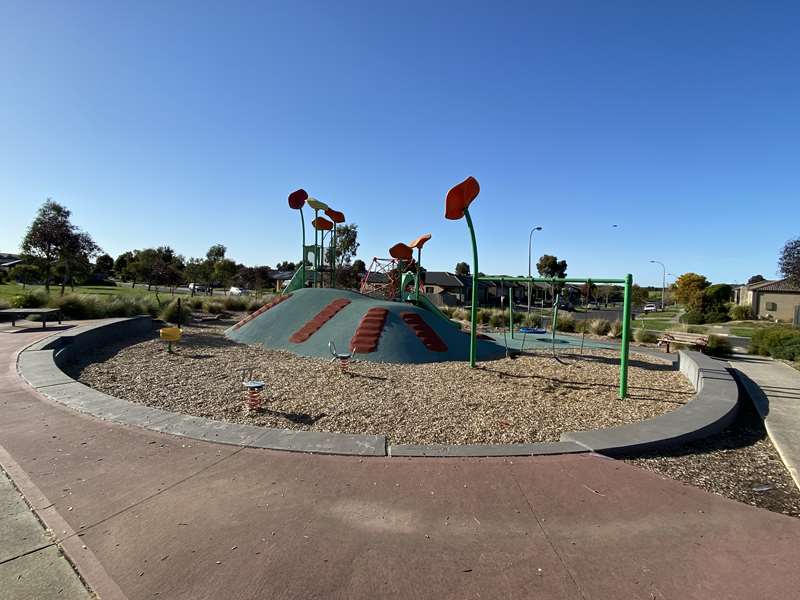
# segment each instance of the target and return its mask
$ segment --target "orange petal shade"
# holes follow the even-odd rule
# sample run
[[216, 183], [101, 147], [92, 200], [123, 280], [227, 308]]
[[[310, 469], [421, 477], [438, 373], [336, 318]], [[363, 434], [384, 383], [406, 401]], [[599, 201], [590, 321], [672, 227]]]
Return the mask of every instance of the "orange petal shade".
[[478, 196], [480, 189], [479, 183], [474, 177], [470, 176], [449, 190], [446, 197], [445, 219], [457, 220], [463, 218], [464, 212], [469, 206], [472, 201]]
[[389, 249], [389, 253], [391, 257], [401, 260], [411, 260], [413, 255], [413, 251], [409, 246], [403, 243], [397, 243]]
[[305, 203], [308, 196], [307, 192], [303, 189], [299, 189], [289, 194], [288, 199], [288, 203], [291, 209], [301, 209]]
[[429, 233], [421, 236], [412, 241], [409, 245], [410, 248], [422, 248], [427, 241], [431, 239], [432, 235]]
[[312, 225], [315, 229], [328, 231], [333, 229], [334, 225], [331, 221], [328, 220], [323, 217], [318, 217], [312, 221]]
[[345, 217], [344, 213], [336, 210], [329, 208], [324, 211], [326, 215], [330, 218], [330, 220], [337, 224], [345, 222]]

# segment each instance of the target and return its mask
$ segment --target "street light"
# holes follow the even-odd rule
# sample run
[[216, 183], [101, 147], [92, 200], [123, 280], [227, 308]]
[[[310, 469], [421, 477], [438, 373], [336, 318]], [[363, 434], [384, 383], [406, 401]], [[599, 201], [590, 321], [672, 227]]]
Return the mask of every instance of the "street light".
[[[532, 242], [532, 238], [534, 231], [542, 231], [542, 226], [537, 226], [530, 230], [529, 238], [528, 259], [528, 278], [531, 278], [531, 262]], [[532, 284], [531, 281], [528, 281], [528, 299], [527, 312], [530, 313], [531, 311], [531, 288]]]
[[650, 260], [649, 262], [654, 264], [658, 264], [662, 266], [663, 273], [662, 278], [662, 290], [661, 309], [663, 312], [665, 304], [665, 298], [666, 276], [666, 270], [665, 266], [662, 262], [655, 260]]

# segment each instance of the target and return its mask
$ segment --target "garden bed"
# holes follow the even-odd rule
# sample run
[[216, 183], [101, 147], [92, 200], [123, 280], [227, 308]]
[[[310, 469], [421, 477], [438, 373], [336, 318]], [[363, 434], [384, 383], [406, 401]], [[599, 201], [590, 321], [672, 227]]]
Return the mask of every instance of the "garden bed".
[[[562, 432], [607, 427], [644, 420], [675, 409], [693, 396], [689, 382], [669, 364], [649, 356], [632, 354], [629, 376], [629, 399], [617, 400], [619, 354], [605, 350], [586, 351], [583, 357], [560, 353], [564, 365], [548, 354], [527, 354], [517, 359], [486, 362], [473, 370], [465, 363], [394, 364], [352, 361], [346, 374], [328, 360], [299, 357], [291, 353], [237, 344], [222, 336], [231, 321], [200, 324], [184, 327], [184, 338], [173, 355], [166, 352], [164, 344], [152, 338], [129, 345], [103, 348], [70, 368], [71, 374], [87, 385], [114, 396], [166, 410], [239, 423], [282, 428], [350, 433], [384, 434], [394, 444], [440, 443], [447, 444], [486, 443], [514, 443], [556, 441]], [[266, 410], [254, 413], [244, 410], [243, 368], [265, 382]]]

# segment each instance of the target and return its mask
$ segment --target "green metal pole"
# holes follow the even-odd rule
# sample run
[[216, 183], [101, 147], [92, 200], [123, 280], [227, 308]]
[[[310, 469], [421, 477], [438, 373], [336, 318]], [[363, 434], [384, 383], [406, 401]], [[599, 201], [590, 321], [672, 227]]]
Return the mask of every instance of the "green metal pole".
[[555, 295], [551, 327], [552, 327], [551, 337], [554, 343], [555, 339], [557, 326], [558, 308], [560, 297], [560, 293]]
[[316, 221], [318, 217], [318, 211], [316, 208], [314, 212], [315, 217], [314, 232], [315, 235], [314, 240], [314, 289], [317, 285], [318, 264], [319, 260], [318, 252], [319, 248], [318, 237], [318, 230], [316, 226]]
[[509, 312], [509, 327], [511, 334], [511, 339], [514, 339], [514, 325], [513, 321], [512, 298], [512, 289], [510, 286], [508, 290]]
[[416, 272], [416, 276], [415, 295], [417, 304], [419, 303], [420, 293], [420, 280], [421, 258], [421, 252], [422, 248], [420, 246], [418, 249], [418, 255]]
[[301, 219], [302, 237], [301, 267], [302, 286], [301, 287], [305, 288], [306, 282], [306, 274], [305, 269], [306, 255], [305, 244], [306, 246], [304, 219], [302, 206], [299, 210]]
[[470, 320], [471, 324], [470, 339], [470, 368], [476, 367], [477, 349], [477, 310], [478, 268], [478, 255], [476, 239], [474, 228], [469, 211], [465, 208], [464, 212], [471, 238], [473, 254], [473, 270], [471, 292], [471, 316]]
[[625, 277], [622, 335], [620, 367], [619, 399], [623, 399], [627, 396], [629, 350], [631, 329], [630, 324], [631, 317], [632, 285], [632, 275], [628, 273]]
[[331, 246], [332, 250], [332, 287], [335, 289], [337, 285], [336, 268], [336, 252], [337, 226], [334, 222], [333, 233], [333, 242]]

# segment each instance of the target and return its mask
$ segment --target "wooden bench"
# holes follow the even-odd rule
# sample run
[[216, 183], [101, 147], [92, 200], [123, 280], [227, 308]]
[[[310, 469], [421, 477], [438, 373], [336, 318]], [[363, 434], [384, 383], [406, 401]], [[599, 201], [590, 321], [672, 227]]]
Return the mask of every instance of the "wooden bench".
[[11, 315], [12, 327], [14, 327], [16, 320], [24, 319], [26, 317], [30, 315], [39, 315], [43, 317], [42, 326], [46, 329], [47, 320], [49, 315], [57, 315], [58, 324], [62, 324], [62, 314], [60, 309], [56, 308], [11, 308], [0, 310], [0, 315]]
[[664, 344], [666, 348], [666, 352], [670, 352], [670, 343], [684, 344], [685, 345], [695, 347], [701, 350], [707, 346], [708, 342], [708, 335], [673, 331], [665, 331], [658, 340], [657, 346]]

